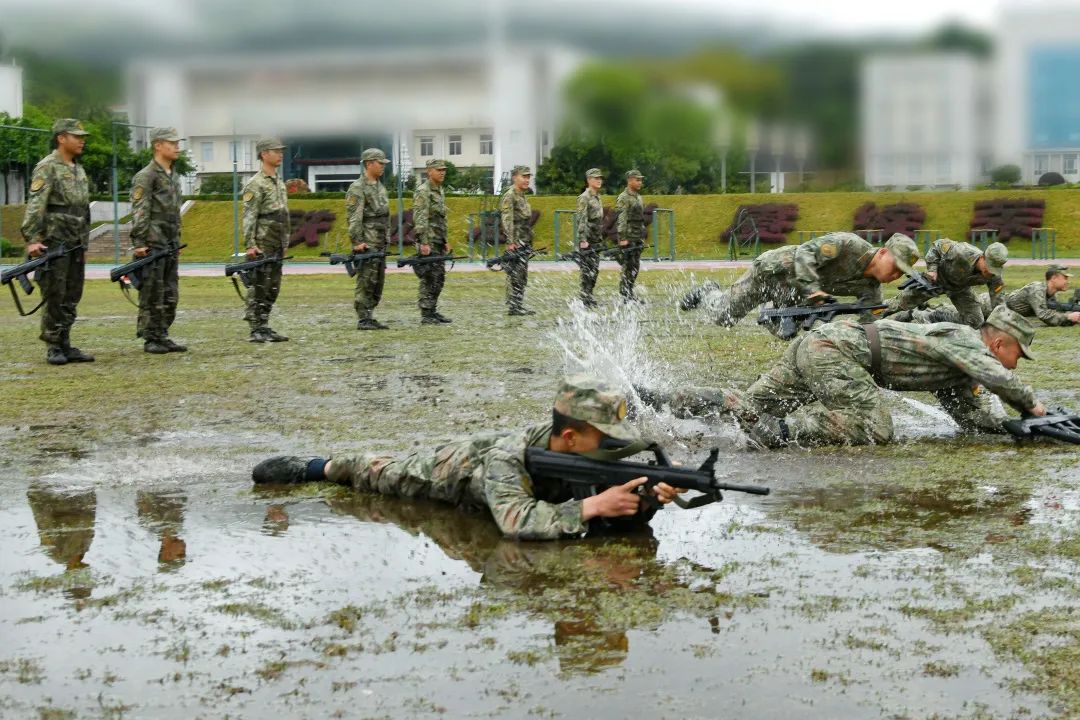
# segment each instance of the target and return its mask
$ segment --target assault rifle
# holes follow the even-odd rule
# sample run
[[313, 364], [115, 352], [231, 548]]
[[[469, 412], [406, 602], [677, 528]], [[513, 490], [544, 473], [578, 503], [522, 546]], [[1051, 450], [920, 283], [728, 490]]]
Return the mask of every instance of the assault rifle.
[[788, 340], [798, 335], [800, 324], [803, 330], [809, 331], [817, 321], [830, 322], [838, 315], [880, 311], [886, 308], [885, 304], [864, 305], [857, 303], [837, 303], [833, 300], [816, 305], [773, 308], [764, 308], [759, 312], [758, 325], [773, 325], [775, 334], [781, 339]]
[[500, 255], [486, 260], [486, 264], [487, 268], [494, 271], [502, 268], [504, 264], [520, 260], [527, 260], [536, 255], [542, 254], [546, 252], [546, 248], [534, 248], [527, 246], [523, 246], [513, 251], [507, 251]]
[[0, 276], [0, 284], [8, 285], [20, 316], [32, 315], [46, 302], [45, 298], [29, 311], [24, 311], [22, 304], [12, 281], [17, 281], [26, 295], [32, 295], [34, 287], [29, 278], [29, 274], [40, 269], [44, 271], [50, 263], [66, 255], [71, 249], [61, 243], [54, 249], [50, 249], [40, 256], [28, 260], [3, 272]]
[[437, 255], [417, 255], [398, 259], [396, 264], [398, 268], [409, 266], [413, 267], [439, 263], [450, 262], [452, 268], [457, 259], [467, 259], [467, 256], [455, 256], [451, 254]]
[[269, 264], [281, 264], [285, 260], [292, 259], [293, 256], [280, 257], [275, 255], [238, 263], [225, 265], [225, 276], [230, 278], [238, 295], [243, 301], [245, 298], [239, 287], [236, 277], [239, 277], [245, 288], [250, 288], [252, 282], [250, 274], [255, 270]]
[[697, 491], [703, 494], [687, 500], [677, 496], [673, 502], [683, 509], [697, 508], [723, 499], [721, 491], [735, 491], [767, 496], [771, 491], [767, 487], [724, 483], [715, 479], [714, 470], [719, 451], [715, 447], [698, 469], [673, 465], [660, 445], [641, 442], [628, 444], [605, 438], [600, 449], [615, 450], [623, 457], [642, 452], [653, 452], [654, 460], [645, 463], [622, 460], [597, 460], [579, 454], [554, 452], [537, 447], [526, 448], [525, 467], [535, 486], [537, 479], [545, 479], [570, 485], [574, 499], [584, 499], [640, 477], [646, 477], [647, 481], [636, 489], [646, 510], [657, 510], [661, 505], [650, 490], [662, 482], [674, 487]]
[[1070, 414], [1063, 408], [1049, 408], [1047, 415], [1041, 417], [1031, 416], [1025, 416], [1019, 419], [1008, 420], [1004, 424], [1005, 430], [1016, 437], [1022, 439], [1031, 439], [1037, 436], [1046, 436], [1069, 444], [1080, 444], [1080, 415]]
[[916, 290], [930, 294], [933, 298], [945, 293], [945, 290], [918, 271], [911, 269], [906, 280], [898, 286], [899, 290]]
[[583, 250], [579, 249], [571, 252], [560, 255], [558, 259], [564, 261], [568, 260], [581, 265], [582, 260], [589, 257], [595, 256], [606, 249], [602, 246], [596, 245]]
[[329, 255], [329, 265], [344, 264], [347, 272], [350, 277], [354, 277], [361, 268], [366, 262], [385, 259], [389, 255], [396, 255], [396, 253], [389, 254], [385, 251], [375, 250], [371, 250], [360, 253], [344, 254], [333, 253]]
[[646, 246], [644, 243], [638, 243], [625, 246], [625, 247], [617, 245], [600, 251], [603, 256], [609, 259], [615, 259], [617, 255], [622, 255], [644, 250]]
[[122, 291], [129, 302], [138, 307], [138, 304], [130, 297], [129, 286], [139, 291], [143, 282], [143, 274], [146, 269], [161, 260], [173, 254], [177, 254], [188, 245], [183, 244], [176, 248], [166, 248], [155, 251], [141, 258], [136, 258], [130, 262], [112, 269], [110, 273], [111, 282], [118, 282]]
[[1047, 306], [1049, 309], [1061, 312], [1075, 312], [1080, 311], [1080, 303], [1074, 301], [1072, 302], [1062, 302], [1055, 299], [1048, 298], [1047, 302]]

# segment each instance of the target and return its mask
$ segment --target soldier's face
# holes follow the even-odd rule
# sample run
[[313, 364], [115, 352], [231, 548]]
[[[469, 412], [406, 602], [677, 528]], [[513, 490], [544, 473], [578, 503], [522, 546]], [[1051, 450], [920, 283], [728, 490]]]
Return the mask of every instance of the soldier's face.
[[983, 278], [990, 279], [994, 274], [992, 270], [990, 270], [985, 257], [980, 257], [976, 262], [976, 268]]
[[177, 141], [166, 141], [162, 140], [155, 143], [155, 150], [163, 158], [169, 161], [175, 161], [180, 156], [180, 143]]
[[528, 187], [531, 179], [531, 175], [518, 174], [518, 175], [513, 176], [513, 181], [516, 188], [523, 191]]
[[384, 174], [385, 168], [385, 164], [378, 161], [368, 161], [366, 165], [366, 171], [374, 178], [380, 178]]
[[591, 177], [587, 179], [588, 187], [595, 190], [599, 190], [603, 184], [603, 177]]
[[560, 435], [566, 445], [568, 452], [573, 452], [577, 453], [588, 452], [599, 449], [600, 445], [604, 438], [604, 434], [590, 425], [582, 430], [578, 430], [571, 428], [565, 428]]
[[62, 133], [57, 136], [57, 146], [63, 149], [68, 153], [75, 156], [81, 155], [84, 150], [86, 141], [85, 136], [76, 135], [67, 133]]
[[875, 260], [868, 268], [869, 276], [881, 283], [890, 283], [900, 278], [904, 274], [897, 265], [894, 257], [890, 251], [884, 248], [880, 248], [877, 252]]
[[435, 184], [442, 184], [445, 179], [447, 170], [445, 168], [439, 169], [433, 168], [428, 170], [428, 179]]
[[988, 344], [988, 347], [992, 353], [1006, 369], [1012, 370], [1017, 367], [1018, 361], [1022, 354], [1019, 343], [1016, 339], [1010, 336], [1002, 334], [993, 334]]
[[630, 177], [627, 184], [629, 189], [636, 192], [642, 188], [643, 182], [642, 178]]
[[1047, 281], [1048, 289], [1049, 290], [1054, 293], [1061, 292], [1067, 289], [1069, 284], [1069, 279], [1064, 274], [1056, 273]]
[[283, 153], [282, 149], [278, 148], [277, 149], [265, 150], [261, 152], [261, 157], [263, 161], [275, 169], [281, 165], [283, 158]]

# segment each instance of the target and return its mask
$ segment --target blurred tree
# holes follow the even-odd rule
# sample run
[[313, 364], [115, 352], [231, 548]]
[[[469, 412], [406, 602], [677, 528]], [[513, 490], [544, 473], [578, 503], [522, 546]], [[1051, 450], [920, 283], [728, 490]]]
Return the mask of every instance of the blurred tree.
[[991, 179], [995, 184], [1012, 185], [1021, 182], [1022, 172], [1019, 166], [1012, 164], [1007, 164], [995, 167], [991, 171]]

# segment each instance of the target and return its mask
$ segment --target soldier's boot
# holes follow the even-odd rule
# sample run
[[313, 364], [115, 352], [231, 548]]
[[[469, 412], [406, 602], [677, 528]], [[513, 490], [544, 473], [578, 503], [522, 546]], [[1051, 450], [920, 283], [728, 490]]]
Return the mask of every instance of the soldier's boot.
[[659, 410], [670, 401], [670, 395], [635, 383], [632, 387], [634, 392], [644, 406]]
[[187, 352], [187, 346], [176, 342], [170, 338], [166, 337], [160, 342], [171, 352]]
[[324, 469], [327, 461], [323, 458], [311, 457], [304, 458], [296, 456], [276, 456], [260, 462], [252, 470], [252, 481], [257, 484], [294, 484], [325, 480]]
[[756, 422], [747, 430], [748, 444], [752, 449], [776, 449], [784, 447], [791, 443], [790, 432], [784, 420], [771, 415], [761, 414]]
[[78, 363], [89, 362], [95, 362], [95, 357], [80, 350], [79, 348], [71, 346], [70, 341], [70, 330], [66, 330], [62, 332], [61, 341], [61, 348], [68, 362]]
[[144, 352], [152, 354], [168, 354], [170, 351], [168, 347], [164, 342], [156, 340], [147, 340], [144, 344]]
[[374, 330], [389, 329], [387, 325], [381, 323], [371, 317], [359, 320], [357, 324], [357, 330]]
[[421, 324], [430, 325], [434, 325], [441, 324], [433, 310], [427, 309], [421, 309]]
[[451, 319], [443, 315], [436, 310], [433, 313], [435, 318], [441, 323], [445, 324], [449, 324], [453, 322]]
[[690, 311], [697, 308], [706, 293], [713, 290], [720, 290], [719, 284], [714, 281], [707, 281], [694, 287], [684, 295], [679, 304], [680, 310], [686, 311]]
[[288, 337], [280, 334], [269, 327], [265, 329], [265, 334], [269, 342], [285, 342], [290, 341]]
[[523, 307], [514, 307], [507, 312], [508, 316], [526, 316], [535, 315], [535, 312], [527, 309]]
[[46, 362], [51, 365], [64, 365], [68, 363], [67, 357], [62, 348], [58, 345], [49, 345], [47, 349]]
[[256, 343], [262, 343], [271, 342], [267, 331], [269, 328], [259, 327], [253, 327], [249, 337], [249, 342]]
[[589, 296], [585, 296], [580, 299], [585, 308], [592, 309], [598, 307], [598, 303], [593, 297]]

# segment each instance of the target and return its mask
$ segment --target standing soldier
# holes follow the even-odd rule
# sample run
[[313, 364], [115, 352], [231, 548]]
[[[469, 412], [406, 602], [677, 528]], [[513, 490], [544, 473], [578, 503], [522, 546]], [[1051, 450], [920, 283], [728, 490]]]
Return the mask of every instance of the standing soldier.
[[581, 301], [587, 307], [591, 308], [597, 305], [593, 297], [593, 291], [598, 277], [600, 260], [599, 252], [602, 248], [603, 207], [599, 192], [603, 182], [603, 175], [601, 169], [591, 167], [585, 174], [587, 185], [585, 190], [578, 198], [575, 218], [578, 244], [578, 252], [591, 251], [591, 254], [582, 256], [579, 261], [581, 272]]
[[[960, 322], [979, 329], [985, 319], [984, 312], [972, 290], [973, 286], [985, 284], [988, 289], [990, 310], [994, 309], [1003, 302], [1004, 283], [1002, 277], [1003, 268], [1008, 258], [1008, 250], [1004, 244], [996, 242], [991, 244], [983, 251], [967, 242], [956, 242], [949, 239], [939, 239], [926, 252], [927, 278], [938, 285], [948, 296], [959, 315]], [[886, 314], [911, 311], [926, 303], [933, 295], [915, 286], [905, 290], [890, 300]]]
[[47, 344], [47, 363], [54, 365], [63, 365], [69, 362], [94, 362], [94, 357], [70, 345], [70, 330], [76, 318], [76, 311], [83, 292], [86, 248], [89, 242], [89, 186], [85, 171], [76, 160], [83, 152], [87, 133], [78, 119], [58, 119], [52, 126], [52, 145], [55, 149], [35, 166], [30, 187], [30, 194], [21, 231], [31, 257], [40, 256], [51, 247], [64, 246], [67, 253], [36, 273], [45, 306], [41, 321], [40, 339]]
[[[287, 205], [287, 192], [284, 182], [277, 176], [277, 169], [282, 163], [284, 145], [278, 138], [260, 138], [256, 144], [256, 153], [262, 165], [261, 169], [245, 186], [243, 194], [243, 230], [247, 258], [252, 261], [262, 254], [284, 258], [289, 232], [289, 217]], [[281, 262], [270, 262], [250, 272], [251, 283], [247, 296], [247, 310], [245, 316], [251, 327], [250, 342], [259, 343], [288, 341], [287, 337], [279, 334], [269, 327], [268, 319], [280, 291], [282, 270]]]
[[152, 128], [148, 135], [154, 153], [153, 160], [134, 176], [131, 194], [132, 210], [131, 233], [135, 257], [141, 258], [153, 252], [165, 250], [171, 254], [144, 269], [139, 294], [139, 308], [137, 336], [144, 340], [144, 352], [156, 354], [187, 351], [186, 346], [175, 342], [167, 335], [175, 318], [178, 299], [178, 259], [181, 231], [181, 211], [182, 197], [179, 179], [172, 168], [180, 153], [180, 138], [175, 128]]
[[[644, 176], [635, 168], [626, 173], [627, 187], [619, 196], [616, 202], [616, 209], [618, 213], [617, 226], [620, 247], [625, 248], [643, 243], [646, 236], [644, 208], [639, 192], [643, 184]], [[634, 296], [634, 287], [640, 267], [641, 249], [618, 253], [616, 257], [622, 268], [622, 274], [620, 282], [620, 293], [625, 301], [638, 301]]]
[[[364, 175], [353, 182], [348, 189], [346, 196], [349, 235], [354, 252], [385, 251], [389, 241], [389, 201], [387, 192], [380, 180], [389, 161], [382, 149], [370, 148], [363, 151], [361, 158], [364, 166]], [[375, 258], [362, 264], [358, 268], [354, 298], [354, 307], [358, 316], [357, 330], [389, 329], [386, 325], [374, 319], [373, 312], [381, 299], [385, 278], [385, 258]]]
[[508, 307], [508, 315], [515, 316], [534, 315], [533, 311], [524, 308], [524, 296], [528, 278], [528, 253], [532, 246], [532, 211], [526, 195], [531, 178], [531, 170], [528, 166], [516, 165], [512, 172], [512, 186], [503, 195], [500, 202], [501, 225], [507, 239], [506, 251], [511, 252], [521, 250], [525, 253], [522, 257], [504, 262], [503, 267], [507, 277], [506, 290], [506, 300]]
[[[427, 180], [414, 192], [413, 222], [419, 255], [427, 256], [433, 252], [437, 255], [449, 254], [451, 250], [447, 244], [447, 212], [442, 185], [445, 179], [447, 166], [444, 160], [434, 159], [427, 162]], [[446, 263], [432, 263], [424, 265], [414, 265], [413, 269], [419, 280], [419, 292], [418, 305], [422, 315], [421, 324], [451, 323], [452, 321], [437, 311], [438, 300], [444, 285], [446, 272]]]

